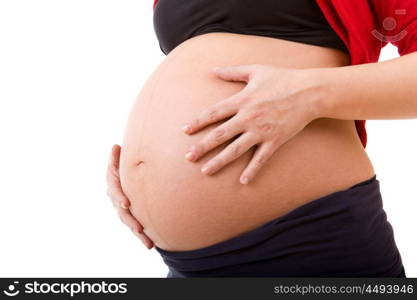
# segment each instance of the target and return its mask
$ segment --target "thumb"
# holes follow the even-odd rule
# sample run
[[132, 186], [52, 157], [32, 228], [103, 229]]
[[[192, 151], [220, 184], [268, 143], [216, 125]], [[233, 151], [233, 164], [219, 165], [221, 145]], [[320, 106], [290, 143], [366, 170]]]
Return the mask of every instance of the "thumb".
[[214, 73], [220, 78], [227, 81], [239, 81], [248, 82], [252, 73], [254, 67], [251, 65], [236, 65], [234, 66], [230, 66], [214, 68]]

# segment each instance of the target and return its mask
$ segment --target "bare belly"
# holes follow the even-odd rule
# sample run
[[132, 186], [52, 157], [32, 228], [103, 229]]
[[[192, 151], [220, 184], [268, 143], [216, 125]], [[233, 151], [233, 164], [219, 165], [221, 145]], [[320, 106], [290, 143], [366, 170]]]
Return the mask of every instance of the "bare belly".
[[207, 176], [200, 173], [202, 165], [226, 147], [229, 142], [218, 147], [197, 162], [190, 162], [183, 158], [189, 146], [198, 141], [218, 124], [214, 124], [191, 136], [184, 134], [181, 129], [182, 124], [191, 119], [208, 106], [237, 92], [244, 87], [243, 83], [221, 81], [212, 74], [212, 67], [254, 63], [297, 68], [320, 67], [335, 67], [349, 64], [347, 55], [337, 50], [263, 37], [223, 33], [209, 33], [186, 41], [171, 52], [155, 71], [143, 87], [135, 102], [129, 117], [123, 141], [120, 168], [122, 188], [130, 200], [132, 213], [143, 225], [146, 233], [159, 248], [172, 251], [191, 250], [208, 246], [244, 233], [305, 203], [333, 192], [347, 188], [374, 175], [374, 170], [356, 132], [354, 121], [323, 118], [313, 121], [296, 136], [279, 148], [253, 181], [247, 185], [239, 184], [239, 177], [254, 152], [253, 148], [245, 154], [214, 175]]

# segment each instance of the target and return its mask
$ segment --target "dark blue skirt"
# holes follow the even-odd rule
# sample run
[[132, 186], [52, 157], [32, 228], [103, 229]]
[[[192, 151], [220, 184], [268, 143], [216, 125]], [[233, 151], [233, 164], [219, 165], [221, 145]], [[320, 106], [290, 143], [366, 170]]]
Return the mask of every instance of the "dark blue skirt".
[[207, 247], [188, 251], [167, 251], [155, 246], [169, 269], [167, 277], [406, 277], [400, 254], [395, 243], [393, 230], [384, 211], [379, 182], [374, 176], [347, 189], [335, 192], [309, 202], [248, 232]]

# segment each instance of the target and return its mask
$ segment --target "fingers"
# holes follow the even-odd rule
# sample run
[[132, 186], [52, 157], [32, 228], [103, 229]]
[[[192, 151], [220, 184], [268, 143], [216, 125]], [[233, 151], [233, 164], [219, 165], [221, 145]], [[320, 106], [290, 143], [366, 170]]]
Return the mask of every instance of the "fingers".
[[143, 226], [136, 220], [128, 209], [124, 209], [119, 207], [118, 209], [117, 207], [117, 213], [121, 221], [133, 231], [135, 232], [142, 233], [143, 231]]
[[142, 242], [148, 249], [151, 249], [154, 245], [153, 241], [149, 238], [146, 234], [142, 233], [133, 232]]
[[238, 112], [237, 101], [238, 100], [243, 97], [244, 93], [241, 91], [224, 100], [213, 105], [209, 108], [200, 113], [197, 117], [186, 124], [182, 128], [185, 133], [190, 134], [194, 133], [211, 124], [222, 120], [236, 114]]
[[185, 156], [189, 161], [195, 161], [197, 160], [206, 153], [242, 132], [244, 128], [242, 126], [240, 121], [239, 123], [237, 115], [226, 122], [211, 131], [201, 140], [197, 143], [191, 146]]
[[121, 148], [119, 145], [116, 144], [112, 146], [109, 164], [113, 165], [117, 170], [119, 167], [120, 158]]
[[215, 68], [214, 71], [217, 76], [223, 80], [232, 81], [248, 82], [250, 79], [253, 72], [256, 67], [256, 65], [237, 65], [233, 66], [230, 66]]
[[112, 201], [113, 205], [122, 207], [126, 208], [130, 206], [130, 202], [124, 194], [121, 186], [119, 174], [119, 166], [121, 147], [118, 145], [114, 145], [112, 148], [111, 153], [108, 164], [107, 171], [107, 177], [106, 175], [107, 183], [107, 194]]
[[119, 188], [115, 187], [108, 187], [107, 190], [107, 195], [111, 200], [114, 207], [117, 208], [119, 207], [123, 209], [128, 209], [126, 208], [130, 207], [130, 202], [124, 194]]
[[148, 249], [151, 249], [153, 246], [153, 241], [145, 234], [143, 230], [144, 228], [131, 213], [128, 209], [124, 209], [119, 207], [118, 209], [117, 207], [117, 212], [119, 217], [122, 222], [123, 223], [130, 228], [133, 233], [137, 236]]
[[244, 133], [238, 138], [230, 144], [222, 151], [212, 159], [203, 166], [201, 170], [203, 174], [207, 175], [211, 175], [222, 168], [229, 163], [236, 159], [249, 150], [252, 146], [256, 144], [257, 140], [256, 134], [248, 133]]
[[242, 184], [246, 184], [253, 179], [268, 159], [273, 155], [274, 151], [273, 143], [271, 142], [266, 142], [268, 143], [264, 143], [260, 144], [256, 150], [251, 160], [248, 165], [243, 172], [240, 178], [240, 181]]
[[118, 144], [113, 145], [109, 159], [107, 171], [107, 194], [112, 201], [113, 205], [116, 209], [119, 217], [122, 222], [129, 227], [134, 234], [139, 238], [148, 249], [151, 249], [153, 246], [153, 242], [143, 231], [143, 227], [136, 219], [131, 213], [128, 209], [130, 202], [123, 192], [120, 181], [119, 172], [119, 168], [121, 148]]

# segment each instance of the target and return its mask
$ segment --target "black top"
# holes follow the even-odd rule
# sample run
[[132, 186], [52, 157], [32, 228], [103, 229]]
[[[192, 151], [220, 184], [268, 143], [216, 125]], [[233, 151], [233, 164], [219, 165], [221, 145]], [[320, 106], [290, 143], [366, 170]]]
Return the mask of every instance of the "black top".
[[210, 32], [226, 32], [273, 37], [286, 40], [339, 49], [349, 54], [347, 49], [343, 42], [330, 26], [315, 0], [158, 0], [154, 10], [154, 28], [162, 51], [167, 54], [184, 41], [194, 36]]

